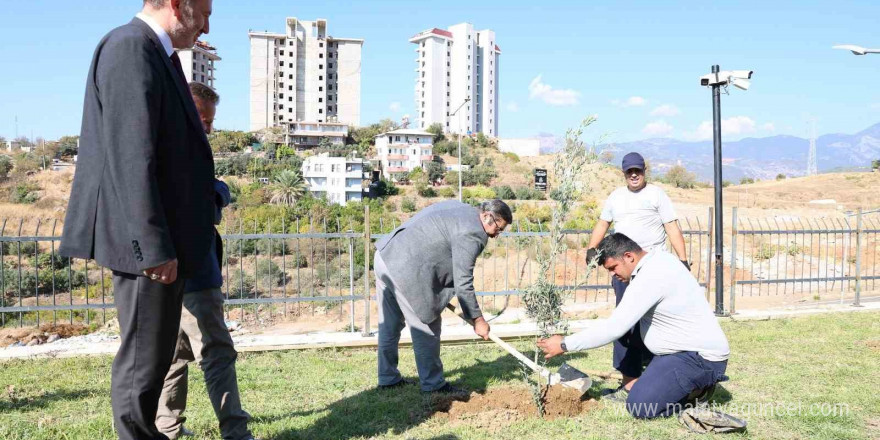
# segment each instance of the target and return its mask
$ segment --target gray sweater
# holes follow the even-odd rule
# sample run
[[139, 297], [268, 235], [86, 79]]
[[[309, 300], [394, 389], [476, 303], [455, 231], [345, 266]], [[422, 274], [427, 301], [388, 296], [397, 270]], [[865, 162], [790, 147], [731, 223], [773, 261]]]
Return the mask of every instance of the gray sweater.
[[376, 243], [376, 247], [385, 263], [398, 291], [410, 304], [422, 322], [431, 323], [437, 319], [453, 296], [457, 296], [463, 313], [470, 318], [482, 316], [476, 297], [473, 282], [475, 261], [487, 244], [488, 237], [479, 219], [479, 211], [472, 206], [456, 201], [444, 201], [427, 207]]
[[568, 350], [582, 350], [600, 347], [619, 338], [638, 322], [645, 346], [656, 356], [688, 351], [694, 351], [708, 361], [723, 361], [729, 358], [729, 343], [704, 296], [704, 290], [675, 256], [663, 250], [656, 250], [648, 253], [639, 261], [629, 285], [620, 303], [603, 326], [585, 330], [564, 339]]

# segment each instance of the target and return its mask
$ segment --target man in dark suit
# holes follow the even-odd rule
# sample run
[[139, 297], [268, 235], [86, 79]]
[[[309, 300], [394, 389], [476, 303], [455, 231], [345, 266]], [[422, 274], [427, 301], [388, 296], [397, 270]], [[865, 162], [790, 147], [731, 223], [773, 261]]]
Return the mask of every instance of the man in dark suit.
[[160, 391], [174, 352], [181, 311], [183, 280], [202, 270], [214, 239], [213, 162], [211, 151], [174, 48], [191, 48], [200, 35], [208, 32], [213, 0], [144, 0], [142, 11], [129, 23], [113, 30], [97, 44], [87, 80], [78, 162], [65, 221], [60, 253], [69, 257], [90, 258], [113, 271], [114, 298], [120, 326], [121, 344], [112, 367], [111, 398], [116, 429], [120, 439], [166, 439], [154, 425]]
[[456, 201], [444, 201], [427, 207], [377, 242], [374, 263], [379, 311], [378, 362], [379, 388], [393, 388], [407, 384], [398, 370], [398, 345], [401, 332], [405, 325], [409, 325], [422, 392], [459, 393], [463, 391], [446, 382], [443, 376], [443, 367], [440, 357], [441, 314], [454, 295], [458, 298], [464, 316], [473, 320], [475, 333], [486, 340], [491, 328], [482, 316], [473, 285], [473, 274], [476, 260], [486, 246], [489, 237], [497, 237], [512, 221], [511, 209], [502, 200], [490, 200], [475, 207]]

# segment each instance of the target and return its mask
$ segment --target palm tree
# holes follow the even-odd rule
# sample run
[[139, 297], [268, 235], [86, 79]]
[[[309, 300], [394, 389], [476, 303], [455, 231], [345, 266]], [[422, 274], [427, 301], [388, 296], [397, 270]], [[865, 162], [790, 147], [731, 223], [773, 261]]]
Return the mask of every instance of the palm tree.
[[277, 175], [271, 191], [270, 203], [283, 205], [288, 207], [294, 205], [299, 198], [303, 196], [306, 190], [304, 183], [300, 174], [292, 170], [284, 170]]

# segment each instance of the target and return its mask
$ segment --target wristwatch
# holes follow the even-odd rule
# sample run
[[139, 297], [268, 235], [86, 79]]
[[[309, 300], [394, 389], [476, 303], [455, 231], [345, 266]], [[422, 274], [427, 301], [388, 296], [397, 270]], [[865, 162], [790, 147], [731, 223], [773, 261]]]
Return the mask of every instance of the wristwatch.
[[563, 340], [560, 344], [560, 346], [563, 352], [567, 352], [568, 350], [565, 341]]

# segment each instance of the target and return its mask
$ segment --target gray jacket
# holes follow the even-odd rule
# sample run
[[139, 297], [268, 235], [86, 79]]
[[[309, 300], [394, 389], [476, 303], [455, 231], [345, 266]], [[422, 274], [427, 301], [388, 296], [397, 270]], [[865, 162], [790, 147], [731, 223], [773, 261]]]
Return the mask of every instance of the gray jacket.
[[479, 211], [469, 205], [456, 201], [444, 201], [427, 207], [379, 241], [376, 246], [390, 273], [398, 291], [410, 304], [422, 322], [429, 323], [435, 321], [454, 295], [458, 297], [463, 313], [470, 318], [482, 316], [476, 297], [473, 282], [473, 274], [476, 260], [487, 244], [488, 237], [479, 219]]

